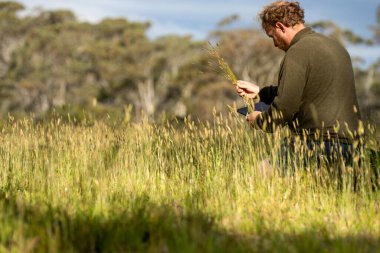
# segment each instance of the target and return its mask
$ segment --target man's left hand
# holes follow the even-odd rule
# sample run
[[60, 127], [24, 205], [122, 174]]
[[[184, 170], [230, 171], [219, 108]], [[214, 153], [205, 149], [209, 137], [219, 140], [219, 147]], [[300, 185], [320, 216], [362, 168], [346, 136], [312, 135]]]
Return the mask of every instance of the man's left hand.
[[256, 111], [255, 111], [251, 113], [246, 116], [246, 120], [251, 126], [255, 126], [255, 124], [257, 117], [261, 117], [262, 112]]

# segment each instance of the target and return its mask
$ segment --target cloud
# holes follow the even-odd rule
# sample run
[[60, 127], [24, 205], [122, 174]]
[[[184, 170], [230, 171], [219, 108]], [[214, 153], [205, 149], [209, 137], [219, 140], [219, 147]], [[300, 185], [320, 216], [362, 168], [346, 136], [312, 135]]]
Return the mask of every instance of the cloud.
[[163, 22], [153, 22], [153, 23], [152, 27], [148, 30], [148, 36], [152, 38], [153, 38], [168, 34], [185, 35], [191, 35], [194, 39], [199, 40], [200, 40], [204, 39], [207, 35], [207, 33], [201, 30], [180, 26], [170, 22], [167, 23]]
[[92, 0], [94, 1], [84, 0], [79, 1], [71, 0], [62, 1], [28, 0], [20, 0], [29, 8], [40, 6], [46, 9], [68, 8], [74, 11], [79, 18], [95, 22], [100, 20], [105, 17], [112, 17], [119, 16], [131, 19], [131, 17], [143, 17], [147, 20], [167, 23], [171, 22], [173, 26], [183, 26], [188, 28], [191, 26], [197, 27], [214, 25], [223, 18], [232, 14], [237, 13], [245, 20], [253, 23], [253, 19], [257, 12], [266, 1], [260, 0], [247, 4], [247, 0], [237, 0], [230, 2], [225, 2], [217, 0], [210, 1], [192, 0], [185, 1], [163, 0], [158, 1], [156, 0], [129, 0], [127, 1], [113, 0], [106, 1], [102, 0]]
[[[75, 0], [56, 0], [52, 1], [40, 0], [19, 0], [29, 8], [40, 6], [46, 9], [51, 9], [64, 8], [73, 10], [79, 19], [93, 22], [97, 22], [106, 17], [123, 17], [133, 21], [150, 21], [152, 25], [148, 32], [150, 37], [155, 37], [169, 33], [186, 34], [192, 33], [195, 38], [200, 39], [204, 38], [210, 30], [215, 29], [218, 22], [222, 19], [232, 14], [237, 14], [241, 17], [239, 25], [259, 27], [256, 17], [261, 8], [271, 1], [265, 0], [257, 0], [253, 1], [245, 0], [231, 0], [227, 1], [217, 0], [181, 0]], [[352, 31], [366, 37], [372, 36], [367, 25], [375, 22], [375, 10], [377, 5], [375, 0], [355, 0], [337, 1], [321, 0], [319, 1], [305, 1], [300, 4], [305, 8], [306, 16], [306, 21], [314, 22], [312, 21], [331, 19], [343, 27], [354, 30]], [[343, 3], [345, 8], [340, 8]], [[365, 4], [361, 1], [367, 1]]]
[[[92, 4], [88, 1], [74, 1], [70, 0], [64, 1], [55, 1], [33, 0], [18, 0], [26, 6], [27, 10], [32, 10], [38, 7], [44, 10], [64, 9], [68, 9], [74, 12], [79, 19], [85, 21], [94, 22], [98, 22], [103, 18], [109, 16], [113, 16], [113, 12], [103, 8], [101, 6]], [[97, 1], [100, 2], [102, 1]]]

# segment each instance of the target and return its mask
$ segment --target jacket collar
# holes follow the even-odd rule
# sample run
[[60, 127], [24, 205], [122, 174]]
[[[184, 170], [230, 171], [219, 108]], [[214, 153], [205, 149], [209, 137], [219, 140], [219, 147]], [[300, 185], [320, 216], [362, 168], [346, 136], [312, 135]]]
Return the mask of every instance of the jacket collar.
[[298, 42], [299, 40], [308, 35], [314, 33], [312, 29], [309, 27], [305, 27], [305, 28], [299, 31], [294, 37], [291, 42], [290, 47]]

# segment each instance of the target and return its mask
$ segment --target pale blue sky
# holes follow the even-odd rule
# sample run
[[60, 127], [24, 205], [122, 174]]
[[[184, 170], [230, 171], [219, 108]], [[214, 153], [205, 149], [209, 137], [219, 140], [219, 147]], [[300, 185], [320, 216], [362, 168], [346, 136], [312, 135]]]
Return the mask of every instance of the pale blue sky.
[[[204, 39], [209, 31], [215, 28], [217, 23], [223, 18], [232, 14], [239, 14], [241, 19], [239, 24], [243, 26], [252, 26], [259, 27], [257, 20], [257, 14], [263, 6], [271, 2], [270, 0], [196, 0], [154, 0], [18, 0], [22, 3], [30, 10], [36, 7], [41, 7], [44, 9], [53, 9], [62, 8], [69, 9], [75, 12], [79, 19], [94, 22], [98, 21], [105, 17], [124, 17], [130, 20], [139, 21], [151, 21], [152, 26], [149, 30], [149, 36], [154, 37], [169, 33], [182, 34], [191, 34], [196, 39]], [[312, 22], [320, 20], [332, 20], [342, 27], [347, 28], [364, 37], [372, 37], [369, 27], [376, 23], [376, 9], [380, 4], [380, 0], [321, 0], [317, 1], [307, 0], [300, 0], [301, 5], [305, 10], [306, 22]], [[380, 58], [380, 46], [373, 47], [353, 46], [348, 49], [352, 55], [359, 55], [371, 62]]]

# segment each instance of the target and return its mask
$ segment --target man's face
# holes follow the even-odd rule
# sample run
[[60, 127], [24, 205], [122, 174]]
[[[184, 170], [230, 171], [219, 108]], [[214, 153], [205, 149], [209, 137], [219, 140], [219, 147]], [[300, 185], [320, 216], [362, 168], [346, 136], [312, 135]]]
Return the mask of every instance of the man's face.
[[275, 47], [277, 47], [286, 52], [289, 47], [286, 42], [284, 32], [282, 32], [280, 28], [275, 26], [269, 26], [265, 28], [266, 33], [268, 37], [272, 38]]

